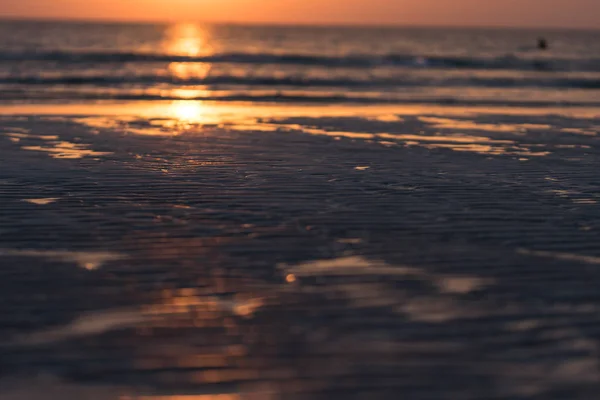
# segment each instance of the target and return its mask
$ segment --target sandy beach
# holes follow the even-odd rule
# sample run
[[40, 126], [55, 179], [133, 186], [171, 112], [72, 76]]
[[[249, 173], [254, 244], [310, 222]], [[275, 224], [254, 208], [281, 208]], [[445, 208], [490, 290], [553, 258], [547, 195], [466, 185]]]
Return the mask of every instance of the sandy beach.
[[45, 113], [9, 108], [0, 118], [0, 274], [0, 338], [0, 399], [345, 399], [591, 399], [599, 390], [598, 326], [600, 248], [598, 131], [600, 118], [592, 109], [532, 110], [472, 109], [461, 107], [286, 108], [236, 107], [179, 101], [144, 108], [144, 104], [53, 109]]
[[[19, 9], [27, 19], [0, 20], [0, 400], [594, 400], [600, 392], [600, 142], [600, 44], [598, 32], [575, 24], [595, 15], [587, 5], [580, 17], [553, 5], [527, 0], [511, 5], [498, 2], [448, 2], [350, 1], [209, 1], [79, 2], [68, 0], [0, 0], [0, 16]], [[135, 22], [142, 17], [207, 19], [211, 10], [255, 20], [279, 11], [278, 24]], [[383, 20], [411, 19], [410, 8], [424, 11], [421, 23], [448, 20], [454, 27], [382, 26]], [[354, 12], [360, 25], [298, 25], [309, 10], [313, 18], [331, 16], [341, 23]], [[496, 28], [512, 9], [525, 22], [524, 12], [536, 11], [524, 28]], [[488, 27], [461, 27], [466, 18], [483, 22], [468, 10], [493, 17]], [[576, 29], [544, 28], [553, 9], [555, 21], [567, 21]], [[128, 22], [81, 21], [110, 14]], [[31, 20], [45, 14], [78, 20]], [[441, 10], [450, 7], [455, 19]]]

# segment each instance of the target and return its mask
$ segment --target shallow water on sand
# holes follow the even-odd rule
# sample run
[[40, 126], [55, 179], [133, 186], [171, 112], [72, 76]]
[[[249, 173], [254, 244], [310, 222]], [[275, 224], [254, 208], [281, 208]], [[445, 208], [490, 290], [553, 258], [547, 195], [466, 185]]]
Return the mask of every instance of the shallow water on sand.
[[399, 399], [591, 399], [600, 389], [599, 349], [600, 217], [598, 117], [593, 110], [565, 111], [431, 108], [321, 109], [233, 107], [187, 102], [163, 106], [160, 113], [139, 111], [149, 106], [117, 106], [119, 113], [102, 106], [31, 116], [5, 112], [0, 121], [0, 340], [0, 399]]

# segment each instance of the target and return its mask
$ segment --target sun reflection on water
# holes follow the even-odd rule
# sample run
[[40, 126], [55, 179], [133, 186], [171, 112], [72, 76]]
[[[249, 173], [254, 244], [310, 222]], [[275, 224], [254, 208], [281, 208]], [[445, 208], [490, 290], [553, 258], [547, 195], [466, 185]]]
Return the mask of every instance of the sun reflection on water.
[[[188, 81], [192, 79], [201, 80], [208, 76], [213, 66], [209, 63], [195, 61], [193, 58], [207, 56], [213, 54], [214, 50], [209, 43], [209, 34], [208, 30], [195, 24], [178, 24], [172, 26], [167, 32], [164, 45], [166, 53], [184, 58], [183, 60], [172, 62], [168, 64], [165, 72], [177, 80]], [[173, 90], [169, 90], [162, 94], [168, 96], [172, 96], [183, 99], [189, 99], [210, 94], [205, 91], [199, 90], [197, 88], [180, 88]]]
[[191, 78], [195, 78], [200, 79], [206, 78], [210, 71], [212, 66], [210, 63], [200, 62], [173, 62], [169, 64], [168, 71], [175, 77], [182, 80], [186, 80]]
[[201, 101], [176, 101], [171, 104], [169, 108], [171, 116], [175, 118], [181, 122], [186, 123], [198, 123], [204, 121], [207, 112], [205, 107]]
[[180, 56], [196, 57], [211, 54], [213, 51], [208, 42], [208, 31], [200, 26], [195, 24], [187, 23], [182, 23], [171, 26], [168, 30], [165, 45], [166, 49], [169, 54]]

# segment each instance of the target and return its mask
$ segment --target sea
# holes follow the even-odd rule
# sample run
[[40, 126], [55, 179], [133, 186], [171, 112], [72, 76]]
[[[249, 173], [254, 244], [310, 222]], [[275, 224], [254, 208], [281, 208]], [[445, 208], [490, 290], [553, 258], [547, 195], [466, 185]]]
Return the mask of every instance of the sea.
[[[552, 106], [600, 106], [600, 35], [598, 31], [575, 30], [474, 29], [442, 28], [266, 26], [187, 24], [140, 24], [2, 21], [0, 25], [0, 102], [67, 102], [111, 100], [206, 100], [226, 102], [336, 104], [415, 104], [490, 105], [539, 107]], [[538, 38], [544, 38], [550, 46], [547, 50], [538, 50]]]

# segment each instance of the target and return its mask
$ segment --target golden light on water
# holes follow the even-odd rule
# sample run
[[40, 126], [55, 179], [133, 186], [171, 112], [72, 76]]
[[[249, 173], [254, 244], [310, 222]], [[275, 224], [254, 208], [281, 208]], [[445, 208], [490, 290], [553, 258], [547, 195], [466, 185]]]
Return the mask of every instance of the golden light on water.
[[188, 88], [179, 88], [168, 91], [163, 92], [165, 93], [182, 100], [190, 100], [199, 98], [203, 96], [210, 96], [211, 92], [207, 90], [194, 89]]
[[179, 56], [198, 57], [212, 54], [213, 52], [208, 40], [209, 32], [204, 28], [195, 24], [176, 24], [169, 28], [167, 32], [167, 37], [165, 43], [166, 51], [170, 54]]
[[170, 106], [170, 113], [173, 117], [182, 122], [187, 123], [194, 123], [201, 122], [206, 119], [206, 108], [201, 101], [189, 101], [184, 100], [173, 102]]
[[168, 71], [175, 77], [180, 79], [199, 78], [205, 78], [209, 73], [211, 69], [212, 65], [208, 63], [200, 62], [173, 62], [169, 64]]
[[[206, 28], [193, 24], [179, 24], [173, 26], [167, 30], [165, 44], [165, 49], [167, 53], [177, 56], [190, 57], [199, 57], [211, 55], [214, 51], [209, 43], [209, 33]], [[201, 80], [205, 79], [209, 74], [212, 67], [210, 63], [185, 60], [172, 62], [167, 66], [167, 73], [177, 80], [188, 81], [192, 79]], [[171, 91], [170, 95], [183, 99], [191, 99], [199, 97], [204, 94], [210, 94], [206, 90], [200, 90], [199, 91], [198, 86], [192, 88], [184, 87], [176, 89]], [[196, 113], [190, 111], [190, 106], [181, 107], [183, 111], [177, 115], [183, 114], [185, 119], [189, 119], [190, 115]]]

